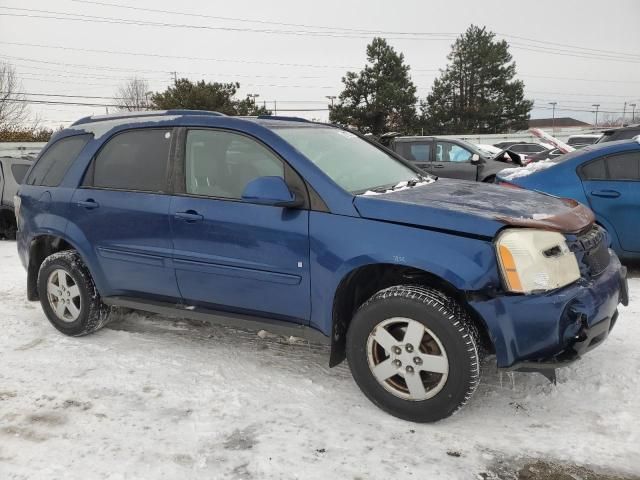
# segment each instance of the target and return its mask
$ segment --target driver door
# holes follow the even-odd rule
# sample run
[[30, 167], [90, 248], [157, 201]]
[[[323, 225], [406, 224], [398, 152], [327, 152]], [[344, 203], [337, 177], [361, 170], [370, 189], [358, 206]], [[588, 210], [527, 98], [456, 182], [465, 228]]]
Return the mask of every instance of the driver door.
[[475, 181], [477, 178], [478, 166], [471, 163], [473, 153], [465, 148], [454, 143], [443, 141], [437, 141], [435, 151], [435, 159], [433, 166], [432, 173], [438, 176]]

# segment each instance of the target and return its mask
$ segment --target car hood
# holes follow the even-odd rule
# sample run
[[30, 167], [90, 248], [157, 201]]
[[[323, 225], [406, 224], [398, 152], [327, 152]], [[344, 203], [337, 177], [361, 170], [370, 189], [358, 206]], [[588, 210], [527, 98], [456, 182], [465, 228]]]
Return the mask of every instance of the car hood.
[[363, 218], [407, 224], [460, 234], [487, 237], [492, 237], [506, 225], [539, 228], [567, 233], [575, 233], [585, 229], [594, 222], [593, 213], [587, 208], [573, 200], [560, 198], [527, 190], [480, 183], [446, 179], [440, 178], [434, 183], [398, 191], [374, 195], [361, 195], [354, 198], [354, 205]]

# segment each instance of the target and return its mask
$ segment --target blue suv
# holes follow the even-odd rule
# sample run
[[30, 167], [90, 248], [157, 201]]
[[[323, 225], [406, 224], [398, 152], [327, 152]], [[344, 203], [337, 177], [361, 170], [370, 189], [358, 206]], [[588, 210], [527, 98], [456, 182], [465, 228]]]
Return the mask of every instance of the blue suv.
[[114, 307], [126, 307], [169, 315], [226, 322], [240, 327], [261, 328], [329, 343], [331, 367], [347, 358], [356, 383], [376, 405], [395, 416], [417, 422], [435, 421], [451, 415], [471, 397], [480, 379], [480, 356], [495, 353], [498, 368], [543, 371], [567, 364], [603, 341], [616, 321], [618, 303], [627, 303], [626, 272], [609, 246], [608, 234], [595, 224], [592, 212], [577, 202], [528, 191], [430, 177], [387, 149], [345, 129], [284, 117], [232, 118], [211, 112], [160, 111], [84, 118], [54, 136], [28, 174], [16, 200], [19, 254], [28, 274], [28, 299], [39, 300], [52, 325], [66, 335], [81, 336], [105, 326]]

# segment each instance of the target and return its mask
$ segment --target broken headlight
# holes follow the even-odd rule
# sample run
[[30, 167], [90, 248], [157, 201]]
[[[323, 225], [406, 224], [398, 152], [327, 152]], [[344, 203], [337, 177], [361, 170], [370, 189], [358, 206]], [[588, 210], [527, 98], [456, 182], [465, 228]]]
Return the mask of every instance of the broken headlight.
[[564, 236], [560, 233], [533, 229], [519, 229], [514, 228], [504, 230], [498, 237], [496, 241], [497, 257], [505, 287], [509, 292], [526, 293], [551, 290], [565, 286], [580, 278], [579, 266], [575, 255], [569, 250]]

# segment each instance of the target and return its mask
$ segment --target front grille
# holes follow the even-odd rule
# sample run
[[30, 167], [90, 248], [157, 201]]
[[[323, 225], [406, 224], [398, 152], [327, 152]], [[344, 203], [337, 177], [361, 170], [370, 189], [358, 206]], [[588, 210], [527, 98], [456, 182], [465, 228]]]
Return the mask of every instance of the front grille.
[[588, 268], [589, 272], [592, 276], [596, 276], [603, 272], [609, 264], [610, 258], [609, 248], [606, 241], [607, 237], [606, 232], [600, 227], [594, 224], [593, 228], [584, 234], [578, 236], [577, 242], [583, 253], [582, 262]]

